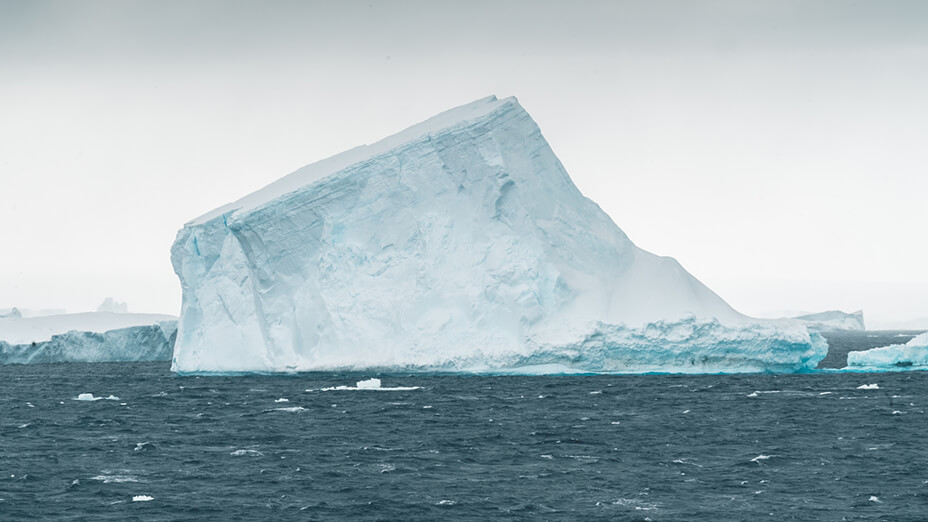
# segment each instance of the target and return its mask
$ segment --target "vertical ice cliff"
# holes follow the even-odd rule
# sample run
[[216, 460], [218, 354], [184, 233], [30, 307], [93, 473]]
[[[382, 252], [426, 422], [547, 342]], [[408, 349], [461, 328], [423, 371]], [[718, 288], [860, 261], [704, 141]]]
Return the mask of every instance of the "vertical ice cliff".
[[[311, 164], [244, 198], [213, 211], [183, 226], [172, 249], [172, 262], [184, 290], [173, 367], [178, 372], [274, 371], [365, 367], [497, 371], [517, 366], [554, 364], [572, 370], [605, 371], [688, 368], [716, 371], [767, 368], [788, 371], [812, 367], [825, 353], [822, 339], [794, 323], [768, 323], [756, 328], [670, 257], [659, 257], [637, 248], [600, 208], [577, 190], [531, 118], [515, 100], [490, 97], [446, 112], [384, 140]], [[707, 325], [712, 334], [732, 341], [721, 356], [708, 356], [714, 345], [694, 333]], [[585, 359], [582, 346], [599, 351], [598, 363]], [[752, 349], [737, 350], [739, 337]]]

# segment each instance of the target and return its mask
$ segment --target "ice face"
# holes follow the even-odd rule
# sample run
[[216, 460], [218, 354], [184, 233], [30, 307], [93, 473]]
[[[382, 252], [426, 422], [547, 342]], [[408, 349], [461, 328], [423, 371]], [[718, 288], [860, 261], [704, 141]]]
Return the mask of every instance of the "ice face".
[[0, 364], [17, 364], [71, 362], [122, 362], [145, 361], [167, 361], [171, 359], [176, 332], [176, 321], [165, 321], [157, 324], [116, 329], [100, 333], [74, 330], [52, 336], [50, 340], [32, 343], [16, 344], [0, 341]]
[[[639, 342], [668, 340], [652, 331], [665, 328], [669, 336], [696, 325], [748, 332], [767, 331], [747, 320], [670, 258], [656, 256], [637, 248], [597, 205], [579, 193], [530, 117], [513, 98], [501, 100], [491, 97], [447, 112], [384, 140], [305, 167], [257, 192], [196, 219], [180, 230], [172, 250], [172, 262], [184, 290], [173, 369], [180, 372], [281, 371], [338, 368], [483, 368], [490, 372], [530, 361], [552, 360], [561, 363], [597, 331], [609, 332], [606, 351], [614, 355], [630, 348], [637, 356], [616, 358], [610, 369], [645, 359], [658, 368], [669, 362]], [[768, 346], [786, 357], [777, 369], [805, 368], [802, 357], [772, 341]], [[583, 370], [598, 364], [580, 355], [567, 361]], [[699, 351], [713, 361], [744, 367], [739, 357], [716, 359]], [[802, 341], [786, 335], [807, 350], [816, 344], [806, 333]], [[700, 343], [693, 339], [674, 345], [680, 353]], [[765, 368], [770, 359], [764, 354], [750, 368]]]
[[925, 369], [928, 365], [928, 331], [915, 337], [905, 344], [895, 345], [848, 353], [848, 369]]

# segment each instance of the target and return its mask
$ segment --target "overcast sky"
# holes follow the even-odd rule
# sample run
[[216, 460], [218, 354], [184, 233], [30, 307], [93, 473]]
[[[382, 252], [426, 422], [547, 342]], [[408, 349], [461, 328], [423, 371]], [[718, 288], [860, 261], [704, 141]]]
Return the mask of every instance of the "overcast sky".
[[179, 313], [180, 287], [170, 265], [169, 250], [177, 230], [189, 220], [263, 186], [304, 165], [363, 143], [370, 143], [446, 109], [489, 95], [516, 96], [536, 121], [579, 188], [598, 203], [640, 247], [674, 258], [738, 309], [751, 315], [780, 310], [864, 309], [868, 317], [904, 319], [928, 315], [928, 1], [898, 1], [460, 2], [108, 1], [0, 1], [0, 307], [62, 308], [75, 312], [94, 309], [107, 295], [128, 303], [131, 311]]

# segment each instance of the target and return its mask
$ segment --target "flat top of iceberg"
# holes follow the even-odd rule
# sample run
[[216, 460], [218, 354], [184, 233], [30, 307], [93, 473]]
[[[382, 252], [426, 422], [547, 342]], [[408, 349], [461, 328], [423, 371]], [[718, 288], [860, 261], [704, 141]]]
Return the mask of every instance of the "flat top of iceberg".
[[100, 332], [136, 326], [152, 325], [162, 321], [174, 321], [178, 319], [174, 316], [162, 314], [98, 312], [88, 312], [84, 313], [65, 314], [24, 318], [20, 317], [8, 317], [0, 318], [0, 341], [4, 341], [10, 344], [26, 344], [34, 342], [42, 342], [50, 340], [52, 336], [62, 334], [72, 330], [91, 332]]
[[499, 100], [494, 96], [489, 96], [465, 105], [448, 110], [370, 145], [362, 145], [303, 167], [284, 177], [240, 199], [217, 208], [191, 221], [187, 225], [204, 223], [231, 211], [252, 209], [277, 198], [353, 165], [385, 153], [403, 144], [417, 140], [431, 133], [479, 119], [506, 105], [517, 103], [514, 97]]

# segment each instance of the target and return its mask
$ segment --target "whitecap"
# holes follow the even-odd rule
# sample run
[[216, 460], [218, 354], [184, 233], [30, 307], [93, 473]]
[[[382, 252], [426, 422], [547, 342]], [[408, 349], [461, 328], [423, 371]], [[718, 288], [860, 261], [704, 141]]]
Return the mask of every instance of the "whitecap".
[[589, 395], [598, 395], [604, 393], [600, 390], [596, 391], [593, 391], [589, 392]]
[[828, 395], [834, 393], [830, 391], [826, 391], [824, 392], [820, 392], [819, 395]]
[[882, 501], [876, 496], [870, 496], [869, 499], [870, 502], [878, 503], [882, 503]]
[[150, 496], [146, 495], [136, 495], [132, 497], [132, 501], [135, 502], [141, 502], [150, 501], [154, 500], [154, 498]]
[[91, 476], [91, 480], [101, 481], [105, 484], [116, 483], [135, 483], [139, 482], [138, 478], [134, 476], [130, 475], [113, 475], [105, 474], [92, 477]]
[[120, 398], [114, 395], [110, 395], [104, 399], [107, 400], [114, 400], [116, 401], [121, 400]]
[[751, 462], [755, 462], [758, 463], [763, 460], [767, 460], [771, 458], [773, 455], [765, 455], [761, 454], [751, 459]]
[[451, 500], [440, 500], [437, 504], [437, 505], [441, 505], [445, 506], [448, 505], [448, 506], [456, 504], [455, 503], [455, 502]]
[[864, 384], [857, 387], [857, 389], [864, 390], [876, 390], [880, 389], [879, 385], [875, 383], [871, 383], [873, 384]]
[[282, 403], [289, 402], [289, 400], [285, 398], [279, 398], [274, 401], [276, 403]]
[[256, 457], [259, 456], [263, 456], [263, 453], [259, 451], [251, 449], [238, 449], [230, 453], [231, 456], [252, 456]]
[[300, 412], [305, 411], [305, 408], [304, 408], [300, 406], [296, 406], [294, 407], [288, 407], [274, 408], [273, 412], [274, 411], [291, 412]]

